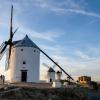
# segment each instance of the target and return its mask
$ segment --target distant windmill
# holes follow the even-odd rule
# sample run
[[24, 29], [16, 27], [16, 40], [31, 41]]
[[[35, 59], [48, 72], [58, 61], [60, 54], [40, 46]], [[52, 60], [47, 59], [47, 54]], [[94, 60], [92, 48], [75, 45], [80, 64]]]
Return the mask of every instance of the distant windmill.
[[57, 80], [61, 80], [62, 73], [63, 72], [58, 70], [56, 73], [57, 77]]
[[[55, 74], [58, 81], [62, 80], [61, 79], [62, 74], [62, 70], [57, 70]], [[56, 66], [54, 63], [53, 67], [50, 67], [54, 70]], [[43, 63], [44, 66], [49, 67], [47, 64]], [[59, 63], [57, 62], [56, 62], [57, 64]]]
[[[60, 81], [62, 76], [62, 70], [61, 69], [56, 71], [57, 80]], [[57, 62], [57, 64], [58, 64], [58, 63]], [[56, 65], [55, 66], [56, 68]]]
[[42, 64], [47, 68], [48, 68], [47, 75], [47, 80], [46, 78], [47, 82], [49, 82], [55, 81], [55, 70], [51, 67], [45, 63]]

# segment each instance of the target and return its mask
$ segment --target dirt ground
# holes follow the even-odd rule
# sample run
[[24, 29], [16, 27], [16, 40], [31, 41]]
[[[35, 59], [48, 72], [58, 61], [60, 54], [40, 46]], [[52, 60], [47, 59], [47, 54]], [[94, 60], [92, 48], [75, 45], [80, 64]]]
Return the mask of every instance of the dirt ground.
[[34, 84], [36, 83], [32, 84], [30, 83], [28, 84], [23, 83], [19, 84], [14, 84], [4, 85], [0, 85], [0, 100], [93, 100], [88, 97], [91, 97], [90, 90], [86, 88], [79, 87], [73, 88], [53, 88], [52, 89], [51, 84]]

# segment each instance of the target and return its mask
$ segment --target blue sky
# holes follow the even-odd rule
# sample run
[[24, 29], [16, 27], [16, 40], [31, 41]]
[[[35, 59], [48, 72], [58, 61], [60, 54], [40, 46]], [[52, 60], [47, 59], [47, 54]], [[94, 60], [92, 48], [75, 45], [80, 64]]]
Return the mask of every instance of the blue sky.
[[[9, 26], [10, 12], [11, 4], [15, 5], [14, 6], [14, 28], [19, 27], [19, 29], [14, 38], [14, 40], [17, 40], [23, 38], [27, 33], [31, 39], [38, 45], [56, 61], [70, 74], [75, 78], [78, 76], [83, 75], [87, 75], [92, 76], [92, 79], [100, 81], [100, 72], [99, 74], [100, 68], [100, 17], [100, 1], [98, 0], [0, 0], [0, 43], [1, 43], [9, 37]], [[41, 70], [45, 71], [46, 70], [43, 66], [42, 63], [45, 62], [50, 65], [54, 65], [46, 58], [42, 55], [41, 54]], [[5, 58], [2, 59], [4, 60], [0, 62], [1, 69], [3, 65], [4, 67], [4, 62]], [[45, 73], [41, 73], [42, 76]]]

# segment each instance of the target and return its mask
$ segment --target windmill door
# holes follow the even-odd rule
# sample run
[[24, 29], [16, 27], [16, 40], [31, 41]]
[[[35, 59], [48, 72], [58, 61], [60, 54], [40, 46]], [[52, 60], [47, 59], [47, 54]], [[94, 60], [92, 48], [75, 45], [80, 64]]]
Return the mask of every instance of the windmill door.
[[21, 70], [21, 82], [27, 82], [27, 70]]

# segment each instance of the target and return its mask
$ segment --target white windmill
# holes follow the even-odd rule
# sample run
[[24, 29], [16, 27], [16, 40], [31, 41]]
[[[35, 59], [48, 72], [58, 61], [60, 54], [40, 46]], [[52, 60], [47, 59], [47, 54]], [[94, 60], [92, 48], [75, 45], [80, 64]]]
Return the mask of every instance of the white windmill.
[[47, 82], [51, 82], [55, 81], [55, 70], [51, 67], [45, 63], [42, 64], [47, 68], [48, 68], [47, 75], [45, 76], [47, 76], [46, 80]]
[[62, 76], [62, 71], [57, 70], [59, 71], [56, 72], [57, 78], [57, 80], [60, 81]]
[[7, 56], [6, 71], [5, 69], [6, 76], [6, 80], [10, 82], [39, 82], [39, 78], [40, 74], [39, 76], [40, 70], [39, 66], [40, 64], [40, 51], [37, 47], [33, 42], [32, 39], [31, 41], [27, 35], [21, 40], [16, 41], [12, 41], [14, 35], [17, 30], [17, 28], [13, 33], [12, 23], [13, 11], [13, 7], [12, 5], [11, 12], [11, 18], [10, 33], [10, 37], [8, 41], [3, 42], [0, 48], [0, 57], [1, 59], [7, 49], [8, 44], [9, 45], [8, 52], [6, 58]]
[[[61, 80], [62, 75], [62, 71], [61, 70], [57, 70], [55, 76], [56, 74], [56, 80], [59, 81]], [[56, 64], [54, 64], [52, 68], [54, 69], [56, 66]], [[56, 62], [57, 64], [59, 63], [57, 62]]]

